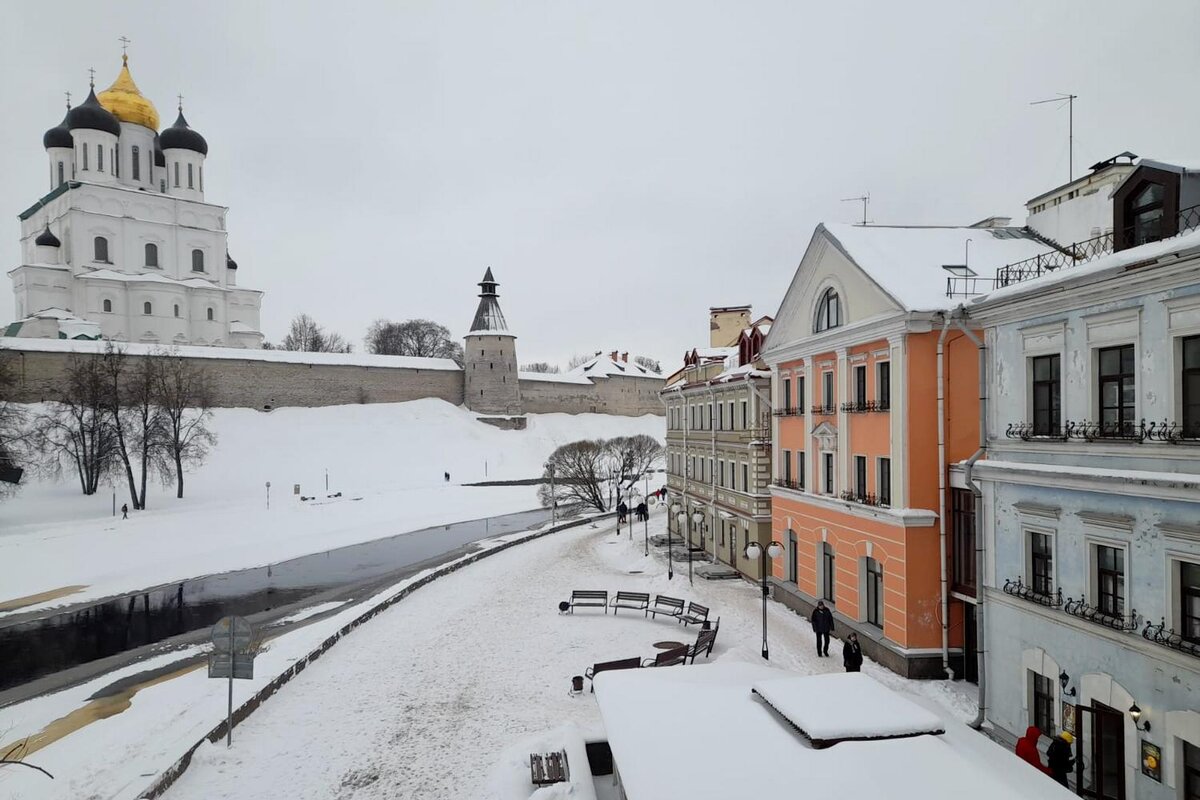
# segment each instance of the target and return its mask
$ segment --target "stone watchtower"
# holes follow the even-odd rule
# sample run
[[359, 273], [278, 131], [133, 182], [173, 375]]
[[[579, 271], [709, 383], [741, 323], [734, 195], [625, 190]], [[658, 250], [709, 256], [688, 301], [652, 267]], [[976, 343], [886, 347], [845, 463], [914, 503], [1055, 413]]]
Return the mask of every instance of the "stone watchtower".
[[489, 267], [481, 283], [480, 299], [469, 333], [465, 336], [464, 355], [464, 404], [468, 409], [482, 414], [517, 416], [523, 413], [515, 351], [515, 335], [509, 331], [498, 301], [497, 284]]

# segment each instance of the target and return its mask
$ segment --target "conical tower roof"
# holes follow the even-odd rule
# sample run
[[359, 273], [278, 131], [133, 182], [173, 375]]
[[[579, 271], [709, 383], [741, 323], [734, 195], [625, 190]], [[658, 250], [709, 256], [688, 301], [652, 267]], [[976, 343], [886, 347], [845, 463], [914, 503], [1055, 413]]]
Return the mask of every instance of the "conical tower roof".
[[496, 289], [498, 285], [489, 266], [479, 286], [481, 287], [480, 300], [468, 335], [483, 334], [491, 334], [512, 335], [509, 331], [502, 311], [499, 304]]
[[99, 93], [98, 100], [101, 105], [121, 121], [140, 125], [154, 131], [159, 129], [159, 115], [153, 103], [140, 92], [129, 71], [127, 55], [122, 55], [122, 68], [117, 77], [109, 88]]

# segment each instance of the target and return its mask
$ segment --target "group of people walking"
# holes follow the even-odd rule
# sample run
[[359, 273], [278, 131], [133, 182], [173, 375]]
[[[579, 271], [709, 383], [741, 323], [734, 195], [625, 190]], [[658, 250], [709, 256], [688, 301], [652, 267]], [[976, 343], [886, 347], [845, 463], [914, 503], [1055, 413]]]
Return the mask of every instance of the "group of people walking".
[[1015, 749], [1016, 755], [1064, 786], [1068, 786], [1068, 776], [1075, 763], [1072, 751], [1073, 735], [1065, 730], [1053, 738], [1046, 752], [1047, 762], [1044, 766], [1037, 746], [1043, 732], [1036, 726], [1032, 725], [1027, 728], [1026, 734], [1018, 740]]
[[[645, 501], [641, 501], [634, 509], [635, 517], [635, 521], [647, 521], [649, 516], [648, 507]], [[617, 506], [618, 520], [618, 525], [625, 524], [629, 513], [629, 507], [624, 501], [620, 501]]]
[[[830, 638], [834, 628], [834, 622], [831, 610], [825, 605], [824, 601], [818, 601], [811, 618], [811, 623], [816, 637], [817, 651], [818, 657], [829, 657]], [[850, 632], [843, 643], [843, 662], [846, 672], [860, 672], [863, 661], [862, 649], [855, 632]]]

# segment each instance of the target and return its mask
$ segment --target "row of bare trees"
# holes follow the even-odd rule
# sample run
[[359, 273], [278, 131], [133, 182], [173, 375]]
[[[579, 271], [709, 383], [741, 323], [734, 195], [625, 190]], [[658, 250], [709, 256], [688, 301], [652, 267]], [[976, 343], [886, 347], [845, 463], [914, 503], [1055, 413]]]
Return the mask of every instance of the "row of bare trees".
[[[617, 498], [627, 495], [634, 484], [663, 461], [664, 447], [651, 436], [641, 434], [604, 440], [599, 439], [581, 440], [558, 447], [547, 460], [542, 484], [539, 490], [539, 499], [543, 507], [558, 506], [581, 506], [593, 508], [601, 512], [609, 510]], [[554, 477], [552, 491], [551, 486], [551, 472]]]
[[[211, 428], [211, 390], [207, 370], [168, 350], [146, 356], [130, 357], [120, 345], [109, 341], [102, 353], [72, 355], [58, 396], [33, 413], [0, 401], [0, 454], [7, 452], [13, 461], [54, 473], [66, 466], [77, 474], [83, 495], [95, 494], [106, 477], [120, 474], [127, 484], [133, 509], [146, 509], [149, 477], [159, 476], [164, 485], [175, 484], [177, 497], [184, 497], [184, 468], [202, 462], [217, 439]], [[18, 409], [10, 424], [4, 425], [4, 405]]]

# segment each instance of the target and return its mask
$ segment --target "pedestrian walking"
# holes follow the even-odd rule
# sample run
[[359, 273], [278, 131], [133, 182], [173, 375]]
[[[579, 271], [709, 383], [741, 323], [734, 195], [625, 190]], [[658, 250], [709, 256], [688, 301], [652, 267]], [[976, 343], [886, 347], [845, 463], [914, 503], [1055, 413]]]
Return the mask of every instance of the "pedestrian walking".
[[828, 657], [830, 635], [833, 629], [833, 618], [831, 612], [822, 600], [818, 602], [811, 618], [811, 624], [816, 637], [817, 653], [819, 657]]
[[1025, 735], [1018, 740], [1015, 749], [1016, 755], [1038, 769], [1041, 772], [1049, 774], [1047, 768], [1043, 765], [1038, 747], [1041, 731], [1036, 725], [1032, 725], [1027, 728]]
[[1048, 771], [1052, 778], [1064, 786], [1068, 786], [1068, 775], [1074, 767], [1075, 761], [1072, 752], [1073, 736], [1070, 732], [1063, 731], [1050, 742], [1047, 752]]
[[122, 508], [122, 519], [128, 519], [128, 505], [123, 503]]
[[850, 632], [843, 646], [843, 659], [846, 672], [860, 672], [863, 661], [862, 651], [856, 633]]
[[624, 524], [626, 522], [626, 518], [628, 511], [628, 507], [624, 501], [620, 501], [617, 507], [618, 515], [618, 525]]
[[444, 473], [444, 479], [447, 484], [450, 480], [450, 474], [448, 471]]
[[644, 521], [648, 520], [648, 508], [646, 503], [642, 500], [637, 507], [638, 521]]

